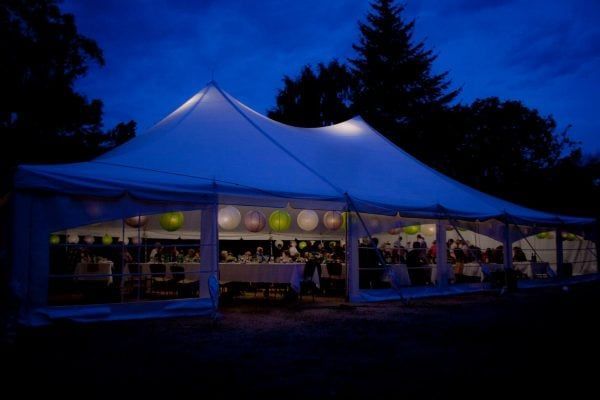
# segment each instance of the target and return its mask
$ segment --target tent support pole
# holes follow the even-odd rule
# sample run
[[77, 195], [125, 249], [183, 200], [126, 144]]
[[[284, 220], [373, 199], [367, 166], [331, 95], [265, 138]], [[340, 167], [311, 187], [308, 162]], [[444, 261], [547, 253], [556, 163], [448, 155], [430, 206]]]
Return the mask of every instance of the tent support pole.
[[559, 271], [562, 271], [563, 267], [564, 259], [563, 245], [562, 234], [562, 229], [559, 227], [557, 227], [555, 235], [556, 257], [556, 271], [558, 276]]
[[347, 300], [351, 302], [357, 299], [359, 291], [359, 268], [358, 245], [358, 232], [359, 224], [356, 215], [348, 209], [347, 215], [346, 252], [347, 274], [348, 283]]
[[[504, 230], [503, 251], [503, 260], [504, 268], [506, 279], [506, 285], [508, 290], [517, 289], [512, 287], [512, 282], [515, 278], [513, 273], [512, 252], [512, 244], [510, 228], [510, 223], [507, 215], [505, 218]], [[516, 285], [516, 282], [513, 283]]]
[[446, 232], [445, 225], [446, 220], [438, 219], [436, 222], [436, 254], [437, 276], [435, 277], [436, 283], [438, 287], [444, 287], [448, 285], [449, 279], [449, 266], [447, 260], [446, 237]]
[[207, 286], [209, 276], [218, 272], [218, 248], [219, 244], [218, 237], [218, 205], [215, 201], [202, 209], [201, 216], [200, 230], [201, 236], [200, 269], [201, 273], [200, 280], [200, 298], [210, 298], [210, 294]]

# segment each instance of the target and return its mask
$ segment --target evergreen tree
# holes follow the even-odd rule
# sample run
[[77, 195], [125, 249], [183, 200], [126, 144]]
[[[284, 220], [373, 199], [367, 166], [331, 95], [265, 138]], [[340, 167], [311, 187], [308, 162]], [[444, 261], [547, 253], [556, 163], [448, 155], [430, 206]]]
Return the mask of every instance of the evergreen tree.
[[358, 56], [350, 61], [356, 84], [353, 96], [353, 108], [371, 125], [405, 150], [419, 157], [427, 157], [428, 152], [423, 143], [432, 143], [438, 138], [439, 132], [437, 121], [443, 118], [447, 106], [458, 94], [458, 90], [449, 90], [450, 83], [447, 79], [447, 72], [435, 75], [432, 71], [432, 64], [437, 57], [430, 50], [426, 50], [423, 42], [413, 43], [414, 20], [407, 22], [402, 18], [403, 6], [395, 5], [393, 0], [378, 0], [372, 5], [373, 11], [368, 14], [366, 23], [359, 22], [361, 37], [358, 45], [352, 45]]
[[327, 65], [320, 63], [317, 67], [317, 73], [308, 65], [303, 68], [300, 75], [294, 79], [288, 76], [284, 77], [284, 88], [279, 91], [276, 100], [276, 107], [268, 112], [268, 116], [278, 121], [295, 126], [309, 127], [326, 126], [346, 120], [352, 117], [349, 106], [351, 82], [352, 77], [345, 66], [334, 60]]

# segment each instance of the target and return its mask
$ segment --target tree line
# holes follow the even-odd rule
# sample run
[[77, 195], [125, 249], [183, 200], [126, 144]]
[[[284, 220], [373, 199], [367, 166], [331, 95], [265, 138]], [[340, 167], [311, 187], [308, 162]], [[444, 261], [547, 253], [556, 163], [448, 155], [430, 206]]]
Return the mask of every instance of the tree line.
[[358, 115], [391, 141], [424, 163], [457, 180], [488, 193], [539, 209], [576, 214], [597, 216], [600, 197], [600, 158], [584, 157], [580, 145], [569, 138], [568, 130], [558, 131], [553, 116], [546, 116], [516, 100], [502, 100], [497, 97], [477, 99], [470, 104], [454, 104], [461, 90], [453, 88], [447, 72], [433, 73], [433, 65], [437, 56], [420, 41], [416, 41], [413, 36], [415, 21], [404, 19], [404, 7], [393, 0], [376, 0], [364, 21], [359, 22], [360, 35], [358, 43], [352, 45], [356, 55], [344, 63], [337, 60], [304, 66], [297, 77], [283, 77], [283, 87], [276, 96], [276, 104], [268, 113], [269, 117], [284, 123], [305, 127], [323, 126], [337, 123]]
[[75, 90], [74, 85], [77, 79], [85, 75], [92, 63], [103, 66], [105, 62], [102, 51], [96, 42], [78, 32], [73, 15], [62, 13], [55, 0], [1, 0], [0, 6], [0, 136], [2, 143], [0, 162], [0, 194], [10, 189], [10, 181], [15, 166], [22, 163], [53, 163], [89, 160], [135, 136], [136, 125], [135, 121], [122, 122], [106, 131], [103, 126], [103, 102], [98, 99], [89, 99]]

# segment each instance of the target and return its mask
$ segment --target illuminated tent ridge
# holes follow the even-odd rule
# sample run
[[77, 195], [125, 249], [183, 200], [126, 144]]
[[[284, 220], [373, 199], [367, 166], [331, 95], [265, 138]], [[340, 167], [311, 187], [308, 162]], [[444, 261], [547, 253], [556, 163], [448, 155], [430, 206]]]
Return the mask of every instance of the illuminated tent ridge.
[[514, 221], [553, 225], [594, 223], [592, 219], [580, 218], [551, 214], [526, 208], [477, 191], [447, 177], [418, 161], [387, 140], [359, 117], [335, 125], [319, 128], [300, 128], [278, 123], [254, 111], [223, 91], [215, 83], [211, 83], [150, 130], [90, 162], [56, 165], [25, 165], [18, 168], [14, 186], [19, 190], [33, 190], [68, 195], [85, 195], [114, 198], [129, 196], [142, 200], [177, 202], [204, 202], [207, 197], [217, 195], [221, 202], [245, 203], [252, 197], [251, 204], [283, 207], [289, 202], [300, 207], [313, 207], [320, 202], [336, 201], [344, 204], [348, 195], [358, 211], [392, 215], [444, 217], [479, 220], [509, 216]]

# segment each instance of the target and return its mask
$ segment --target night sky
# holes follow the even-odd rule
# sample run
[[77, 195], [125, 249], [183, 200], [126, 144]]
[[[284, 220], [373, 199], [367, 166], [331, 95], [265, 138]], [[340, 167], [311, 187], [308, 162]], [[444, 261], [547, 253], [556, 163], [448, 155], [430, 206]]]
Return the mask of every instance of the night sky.
[[[105, 106], [105, 124], [108, 128], [121, 121], [137, 120], [139, 132], [147, 129], [198, 91], [213, 77], [222, 88], [262, 114], [273, 106], [283, 75], [295, 76], [303, 65], [337, 58], [342, 61], [354, 54], [351, 46], [358, 38], [357, 20], [363, 20], [370, 7], [367, 0], [330, 1], [308, 0], [219, 1], [215, 0], [107, 0], [101, 1], [67, 0], [61, 6], [63, 11], [73, 13], [80, 32], [96, 40], [104, 51], [107, 66], [92, 68], [87, 76], [78, 82], [78, 89], [90, 97], [103, 99]], [[454, 87], [463, 88], [458, 101], [469, 102], [478, 97], [497, 96], [501, 98], [522, 100], [527, 106], [538, 108], [543, 115], [553, 114], [561, 130], [571, 123], [571, 138], [582, 141], [585, 152], [600, 153], [600, 1], [590, 0], [549, 1], [545, 0], [408, 0], [405, 17], [416, 18], [416, 38], [424, 40], [439, 56], [435, 64], [436, 71], [449, 71]]]

